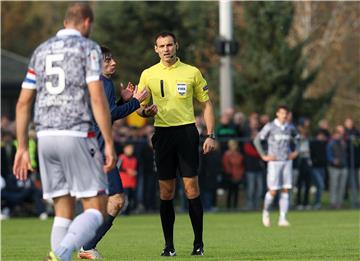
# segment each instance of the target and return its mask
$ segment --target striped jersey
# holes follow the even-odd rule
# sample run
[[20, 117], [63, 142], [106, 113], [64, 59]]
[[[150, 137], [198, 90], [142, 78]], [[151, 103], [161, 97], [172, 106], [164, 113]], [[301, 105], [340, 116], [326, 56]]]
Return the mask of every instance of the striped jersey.
[[64, 29], [59, 31], [56, 35], [40, 45], [34, 52], [31, 58], [27, 73], [25, 79], [22, 84], [22, 88], [36, 89], [36, 97], [34, 113], [34, 122], [39, 136], [54, 135], [86, 136], [88, 132], [93, 130], [92, 115], [89, 92], [87, 86], [88, 83], [99, 80], [102, 68], [101, 51], [98, 45], [94, 42], [86, 38], [81, 36], [80, 32], [73, 29]]
[[287, 160], [289, 155], [291, 151], [291, 144], [292, 140], [296, 145], [298, 142], [299, 136], [298, 132], [294, 126], [295, 125], [285, 123], [283, 125], [276, 119], [266, 124], [257, 135], [256, 139], [265, 140], [267, 141], [268, 148], [267, 155], [275, 156], [277, 160]]

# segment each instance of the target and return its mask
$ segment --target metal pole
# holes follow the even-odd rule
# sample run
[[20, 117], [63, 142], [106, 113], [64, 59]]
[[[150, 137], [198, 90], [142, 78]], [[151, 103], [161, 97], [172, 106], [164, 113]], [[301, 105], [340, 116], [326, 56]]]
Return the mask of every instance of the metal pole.
[[[227, 108], [233, 107], [233, 85], [232, 78], [231, 61], [231, 57], [229, 51], [230, 46], [227, 44], [225, 47], [225, 56], [220, 57], [220, 109], [222, 114]], [[220, 38], [228, 41], [232, 40], [232, 12], [231, 1], [227, 0], [219, 0], [219, 30]]]

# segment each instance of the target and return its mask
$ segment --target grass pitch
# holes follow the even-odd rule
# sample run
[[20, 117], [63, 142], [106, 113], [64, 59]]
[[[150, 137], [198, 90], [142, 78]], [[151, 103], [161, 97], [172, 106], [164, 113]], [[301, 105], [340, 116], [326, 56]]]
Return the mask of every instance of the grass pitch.
[[[236, 260], [360, 260], [360, 245], [359, 212], [354, 210], [341, 210], [343, 211], [290, 212], [289, 217], [292, 226], [288, 228], [276, 227], [278, 212], [273, 212], [271, 216], [273, 225], [271, 228], [264, 228], [261, 223], [261, 212], [245, 212], [204, 214], [204, 229], [205, 257], [193, 257], [189, 255], [192, 249], [193, 234], [189, 217], [185, 214], [177, 214], [175, 224], [175, 245], [178, 257], [170, 258], [175, 260], [217, 260], [221, 261]], [[127, 217], [121, 216], [116, 219], [112, 228], [98, 246], [99, 250], [107, 260], [163, 260], [169, 258], [159, 257], [163, 242], [160, 220], [158, 215], [136, 215]], [[52, 220], [42, 221], [32, 218], [15, 218], [1, 222], [2, 228], [2, 245], [1, 254], [2, 260], [10, 261], [15, 260], [42, 260], [50, 248], [49, 238]]]

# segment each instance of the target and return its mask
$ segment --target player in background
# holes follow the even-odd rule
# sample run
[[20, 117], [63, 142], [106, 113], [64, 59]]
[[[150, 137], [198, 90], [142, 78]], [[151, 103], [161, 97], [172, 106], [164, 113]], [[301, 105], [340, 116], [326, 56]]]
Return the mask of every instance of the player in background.
[[[140, 92], [136, 92], [136, 89], [133, 84], [129, 83], [127, 88], [121, 90], [121, 98], [117, 103], [115, 98], [114, 86], [111, 77], [116, 73], [116, 62], [113, 57], [110, 49], [104, 46], [101, 46], [103, 66], [102, 73], [100, 77], [103, 83], [106, 96], [109, 104], [111, 116], [111, 121], [112, 123], [117, 120], [125, 117], [139, 108], [140, 108], [140, 103], [146, 98], [148, 94], [146, 90]], [[95, 237], [85, 244], [80, 250], [77, 256], [82, 259], [101, 259], [102, 257], [96, 248], [97, 244], [112, 226], [114, 219], [119, 213], [124, 204], [124, 191], [121, 179], [119, 173], [118, 167], [116, 167], [107, 174], [109, 185], [109, 195], [107, 205], [107, 216], [101, 226], [96, 232]], [[101, 152], [104, 148], [104, 140], [98, 127], [94, 121], [97, 138]]]
[[[27, 134], [31, 113], [32, 104], [35, 98], [34, 121], [38, 138], [38, 148], [40, 168], [43, 191], [43, 198], [54, 200], [55, 216], [51, 234], [51, 251], [45, 260], [59, 260], [66, 261], [71, 260], [71, 255], [94, 236], [96, 230], [102, 223], [106, 211], [105, 194], [108, 185], [105, 173], [113, 169], [115, 165], [116, 156], [113, 144], [109, 108], [100, 77], [102, 64], [100, 47], [94, 42], [88, 39], [93, 21], [93, 13], [89, 5], [84, 3], [72, 3], [67, 9], [64, 22], [65, 29], [60, 30], [56, 35], [37, 47], [31, 58], [27, 74], [22, 86], [16, 109], [16, 129], [19, 146], [15, 158], [13, 169], [14, 175], [20, 180], [26, 179], [30, 165]], [[94, 115], [105, 141], [105, 163], [95, 138], [92, 119]], [[75, 201], [75, 197], [81, 199], [84, 211], [73, 220]]]
[[[254, 144], [263, 160], [268, 162], [267, 167], [267, 184], [268, 190], [265, 196], [262, 218], [263, 225], [267, 228], [271, 226], [269, 211], [277, 192], [281, 190], [279, 203], [280, 215], [278, 225], [286, 227], [290, 225], [287, 219], [287, 214], [289, 206], [289, 191], [292, 187], [292, 161], [298, 156], [298, 143], [299, 135], [295, 127], [287, 122], [289, 110], [286, 106], [278, 106], [276, 113], [276, 118], [271, 122], [267, 123], [255, 137]], [[267, 153], [264, 150], [261, 143], [263, 141], [267, 141], [268, 146]], [[292, 142], [294, 142], [296, 148], [293, 152], [291, 148]]]

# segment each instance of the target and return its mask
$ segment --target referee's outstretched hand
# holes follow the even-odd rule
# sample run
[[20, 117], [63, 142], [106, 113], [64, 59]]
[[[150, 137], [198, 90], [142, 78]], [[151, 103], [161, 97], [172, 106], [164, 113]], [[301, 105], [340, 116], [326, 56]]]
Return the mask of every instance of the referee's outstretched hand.
[[214, 151], [215, 147], [215, 140], [211, 138], [207, 138], [204, 143], [203, 146], [203, 153], [206, 154], [212, 151]]

